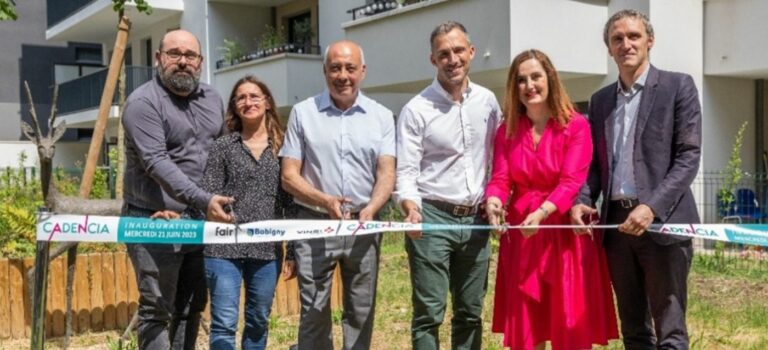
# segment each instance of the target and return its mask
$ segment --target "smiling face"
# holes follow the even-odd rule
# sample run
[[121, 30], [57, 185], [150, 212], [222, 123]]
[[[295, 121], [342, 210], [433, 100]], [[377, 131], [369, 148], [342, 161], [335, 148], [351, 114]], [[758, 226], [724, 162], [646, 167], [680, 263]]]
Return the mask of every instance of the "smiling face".
[[325, 63], [323, 68], [327, 84], [331, 97], [338, 108], [345, 110], [353, 105], [358, 93], [360, 83], [365, 79], [366, 67], [362, 61], [362, 55], [359, 46], [349, 41], [341, 41], [334, 44], [329, 48]]
[[475, 53], [475, 48], [469, 41], [466, 35], [459, 28], [455, 28], [449, 32], [435, 37], [432, 43], [432, 48], [430, 58], [431, 63], [437, 68], [437, 79], [447, 91], [449, 86], [457, 86], [461, 87], [466, 83], [471, 63]]
[[646, 65], [649, 59], [649, 52], [654, 43], [654, 37], [649, 36], [645, 26], [640, 19], [630, 17], [626, 17], [614, 22], [611, 26], [608, 32], [608, 47], [610, 56], [613, 58], [621, 72], [633, 72]]
[[245, 82], [238, 87], [234, 95], [235, 110], [244, 125], [252, 123], [258, 124], [263, 123], [265, 114], [271, 107], [266, 96], [259, 86], [249, 82]]
[[541, 63], [537, 60], [532, 58], [525, 61], [520, 64], [516, 78], [517, 87], [519, 91], [519, 97], [520, 101], [527, 109], [546, 104], [549, 96], [549, 84], [546, 72]]

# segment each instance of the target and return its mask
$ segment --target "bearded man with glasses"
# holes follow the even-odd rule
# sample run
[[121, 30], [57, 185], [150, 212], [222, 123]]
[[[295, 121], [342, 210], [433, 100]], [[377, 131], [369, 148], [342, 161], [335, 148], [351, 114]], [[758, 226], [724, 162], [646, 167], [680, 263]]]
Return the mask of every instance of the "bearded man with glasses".
[[[210, 146], [224, 131], [222, 98], [211, 86], [199, 82], [203, 60], [198, 39], [191, 32], [176, 30], [165, 34], [155, 55], [157, 73], [155, 77], [135, 90], [126, 101], [123, 120], [126, 136], [126, 173], [124, 183], [124, 197], [122, 216], [162, 218], [178, 218], [183, 211], [194, 218], [202, 218], [204, 213], [209, 221], [233, 222], [233, 217], [222, 209], [234, 199], [205, 192], [200, 185]], [[202, 246], [197, 245], [126, 243], [135, 271], [140, 294], [138, 337], [140, 349], [194, 349], [200, 317], [207, 300]]]

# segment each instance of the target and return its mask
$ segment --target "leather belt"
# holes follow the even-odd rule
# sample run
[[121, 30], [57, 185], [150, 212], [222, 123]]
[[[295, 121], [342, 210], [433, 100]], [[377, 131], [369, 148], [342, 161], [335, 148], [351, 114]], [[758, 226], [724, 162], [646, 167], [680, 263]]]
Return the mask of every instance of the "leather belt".
[[440, 210], [456, 217], [461, 217], [472, 216], [477, 213], [477, 206], [471, 206], [457, 205], [450, 203], [437, 200], [429, 199], [422, 199], [422, 201], [431, 205]]
[[612, 206], [620, 207], [624, 209], [631, 209], [639, 205], [640, 203], [638, 199], [636, 198], [624, 198], [616, 200], [611, 200], [610, 202]]

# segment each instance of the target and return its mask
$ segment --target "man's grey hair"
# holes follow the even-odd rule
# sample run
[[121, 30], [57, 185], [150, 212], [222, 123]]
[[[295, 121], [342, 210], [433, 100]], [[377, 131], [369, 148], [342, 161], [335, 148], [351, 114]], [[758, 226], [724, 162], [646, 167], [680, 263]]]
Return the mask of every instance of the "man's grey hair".
[[[326, 66], [328, 62], [327, 61], [330, 47], [339, 42], [334, 42], [327, 46], [326, 47], [324, 51], [323, 58], [323, 64], [324, 68]], [[361, 46], [360, 45], [355, 43], [355, 44], [359, 50], [360, 55], [361, 59], [361, 65], [365, 66], [365, 59], [364, 52]]]
[[430, 35], [430, 47], [433, 46], [437, 37], [443, 35], [447, 34], [455, 29], [459, 29], [466, 37], [468, 42], [471, 43], [469, 35], [464, 25], [456, 21], [447, 21], [440, 24], [434, 28]]
[[654, 38], [654, 31], [649, 19], [647, 15], [637, 10], [633, 9], [625, 9], [617, 12], [609, 18], [605, 25], [603, 34], [604, 42], [609, 47], [609, 32], [611, 28], [614, 23], [625, 18], [630, 18], [634, 19], [639, 20], [644, 24], [647, 34], [649, 38]]

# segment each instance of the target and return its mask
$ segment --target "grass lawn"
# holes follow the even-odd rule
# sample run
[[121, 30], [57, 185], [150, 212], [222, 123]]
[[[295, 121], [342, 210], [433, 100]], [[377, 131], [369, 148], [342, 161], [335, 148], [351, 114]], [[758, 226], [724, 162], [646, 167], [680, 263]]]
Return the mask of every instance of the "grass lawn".
[[[694, 259], [689, 285], [689, 297], [688, 320], [692, 349], [768, 349], [768, 260], [747, 260], [737, 257], [723, 258], [719, 255], [697, 254]], [[382, 244], [376, 317], [372, 349], [410, 349], [411, 288], [406, 254], [404, 249], [402, 233], [386, 235]], [[299, 316], [271, 317], [268, 349], [286, 349], [295, 342]], [[501, 336], [489, 333], [494, 289], [496, 262], [492, 261], [490, 270], [488, 295], [485, 302], [483, 349], [501, 349]], [[114, 339], [119, 335], [116, 331], [75, 336], [70, 349], [117, 349]], [[449, 333], [451, 313], [449, 308], [445, 317], [446, 322], [441, 329], [441, 348], [450, 349], [450, 337]], [[338, 350], [341, 340], [341, 312], [337, 310], [333, 312], [334, 328], [334, 341]], [[0, 341], [0, 350], [29, 348], [29, 340]], [[207, 349], [207, 337], [202, 330], [197, 348]], [[52, 339], [46, 343], [46, 348], [53, 349], [60, 348], [60, 339]], [[608, 346], [599, 349], [623, 349], [620, 341], [614, 341]]]
[[[721, 259], [715, 256], [696, 255], [689, 281], [689, 302], [688, 319], [692, 349], [768, 349], [768, 266], [752, 261], [746, 264], [735, 260]], [[372, 349], [410, 349], [411, 290], [407, 260], [402, 235], [394, 234], [385, 237], [382, 246], [376, 316]], [[298, 316], [273, 320], [274, 327], [270, 330], [269, 349], [285, 349], [295, 341]], [[501, 335], [490, 333], [490, 324], [495, 280], [496, 264], [495, 260], [491, 263], [488, 294], [485, 299], [483, 349], [501, 349]], [[450, 349], [450, 323], [451, 313], [449, 308], [446, 314], [446, 322], [441, 329], [441, 348]], [[340, 312], [334, 312], [334, 340], [337, 348], [341, 347]], [[610, 345], [601, 349], [623, 349], [620, 341], [613, 341]]]

